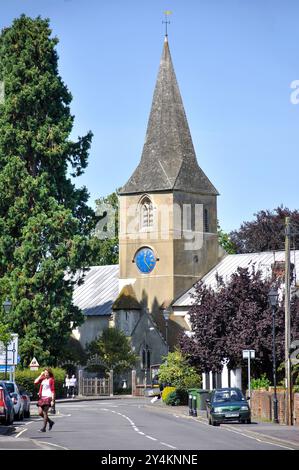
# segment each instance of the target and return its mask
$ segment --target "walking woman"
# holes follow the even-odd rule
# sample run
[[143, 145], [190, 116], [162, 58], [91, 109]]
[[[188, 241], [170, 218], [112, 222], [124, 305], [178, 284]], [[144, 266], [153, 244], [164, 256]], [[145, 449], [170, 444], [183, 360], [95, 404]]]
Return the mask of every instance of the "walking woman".
[[41, 432], [46, 432], [47, 423], [49, 423], [49, 429], [50, 431], [55, 423], [48, 417], [48, 412], [51, 405], [52, 408], [55, 404], [55, 385], [54, 376], [50, 369], [46, 368], [34, 382], [36, 384], [40, 384], [39, 392], [38, 409], [39, 415], [44, 419], [44, 425], [40, 431]]

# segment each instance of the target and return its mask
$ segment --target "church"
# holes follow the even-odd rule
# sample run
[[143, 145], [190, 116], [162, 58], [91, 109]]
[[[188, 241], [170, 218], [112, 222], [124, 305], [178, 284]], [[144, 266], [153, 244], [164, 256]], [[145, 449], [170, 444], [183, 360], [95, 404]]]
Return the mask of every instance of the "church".
[[[84, 283], [75, 289], [74, 302], [85, 314], [85, 323], [72, 333], [84, 346], [98, 336], [105, 327], [115, 326], [125, 332], [140, 360], [136, 371], [137, 383], [145, 384], [151, 381], [150, 373], [176, 345], [180, 334], [190, 332], [188, 311], [192, 303], [192, 291], [194, 284], [201, 280], [212, 286], [217, 273], [227, 279], [240, 266], [245, 267], [255, 263], [267, 276], [274, 262], [284, 260], [284, 253], [257, 253], [245, 255], [227, 255], [218, 243], [217, 230], [217, 190], [198, 164], [184, 108], [171, 57], [168, 39], [166, 34], [150, 113], [144, 145], [140, 161], [132, 175], [119, 192], [119, 266], [92, 266], [85, 277]], [[227, 371], [224, 366], [223, 374], [219, 377], [204, 373], [204, 387], [241, 385], [241, 371]], [[295, 252], [299, 262], [299, 253]]]

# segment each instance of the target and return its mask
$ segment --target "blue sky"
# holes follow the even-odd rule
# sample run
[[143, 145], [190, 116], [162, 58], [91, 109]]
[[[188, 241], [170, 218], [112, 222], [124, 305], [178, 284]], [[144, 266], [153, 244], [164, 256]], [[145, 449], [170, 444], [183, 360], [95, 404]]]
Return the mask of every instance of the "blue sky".
[[0, 0], [0, 27], [9, 26], [14, 18], [23, 13], [35, 17], [39, 15], [50, 18], [53, 32], [60, 40], [58, 47], [60, 73], [73, 95], [72, 112], [76, 116], [73, 136], [82, 135], [91, 129], [94, 134], [89, 165], [84, 175], [77, 179], [77, 185], [86, 185], [90, 193], [90, 204], [94, 207], [94, 200], [115, 190], [127, 181], [140, 159], [164, 39], [163, 10], [171, 10], [169, 40], [172, 57], [185, 107], [199, 164], [219, 191], [218, 216], [221, 226], [227, 231], [238, 228], [243, 221], [251, 220], [255, 212], [283, 204], [292, 209], [298, 208], [298, 190], [299, 160], [298, 156], [299, 106], [291, 103], [291, 83], [299, 78], [298, 46], [299, 42], [299, 1], [293, 0], [119, 0]]

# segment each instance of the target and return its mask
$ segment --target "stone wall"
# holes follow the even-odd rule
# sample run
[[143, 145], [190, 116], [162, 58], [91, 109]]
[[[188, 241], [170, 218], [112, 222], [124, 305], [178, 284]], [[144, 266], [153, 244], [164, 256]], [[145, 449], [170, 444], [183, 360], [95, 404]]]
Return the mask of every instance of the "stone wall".
[[[251, 393], [251, 398], [250, 402], [252, 413], [253, 418], [255, 417], [264, 420], [273, 421], [273, 390], [268, 391], [260, 390], [252, 390]], [[278, 414], [279, 424], [286, 424], [285, 415], [285, 407], [286, 399], [284, 390], [277, 390], [278, 408]], [[293, 420], [294, 424], [299, 426], [299, 394], [295, 393], [293, 396]]]

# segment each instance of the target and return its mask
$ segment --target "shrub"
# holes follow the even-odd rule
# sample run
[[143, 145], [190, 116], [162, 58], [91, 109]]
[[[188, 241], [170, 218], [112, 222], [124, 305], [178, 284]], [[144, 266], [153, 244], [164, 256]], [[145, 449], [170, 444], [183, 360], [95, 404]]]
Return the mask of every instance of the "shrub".
[[162, 399], [165, 403], [167, 397], [171, 392], [175, 391], [175, 387], [166, 386], [163, 390], [162, 393]]
[[255, 389], [266, 388], [268, 391], [268, 389], [271, 384], [271, 383], [268, 378], [267, 378], [265, 373], [260, 376], [260, 377], [256, 379], [252, 379], [250, 383], [251, 383], [251, 389]]
[[160, 366], [158, 375], [160, 383], [168, 383], [175, 387], [179, 389], [183, 389], [187, 390], [194, 387], [199, 388], [201, 385], [201, 378], [195, 368], [190, 365], [186, 356], [182, 354], [179, 350], [175, 350], [174, 352], [170, 352], [167, 356], [165, 362]]
[[176, 389], [175, 391], [170, 392], [167, 396], [165, 400], [166, 405], [177, 406], [181, 403], [180, 402]]
[[165, 399], [166, 406], [167, 405], [176, 406], [183, 405], [187, 405], [188, 403], [188, 394], [186, 390], [178, 389], [174, 389], [176, 390], [170, 392]]
[[[28, 392], [31, 392], [33, 396], [32, 399], [37, 399], [38, 397], [39, 386], [34, 384], [34, 380], [43, 372], [44, 368], [42, 368], [37, 371], [32, 371], [27, 369], [21, 370], [16, 369], [15, 376], [15, 380], [18, 385], [23, 388]], [[51, 368], [54, 375], [55, 381], [55, 385], [56, 397], [60, 398], [64, 396], [64, 392], [63, 387], [66, 373], [64, 369], [58, 368]], [[4, 380], [4, 373], [0, 373], [0, 380]]]

